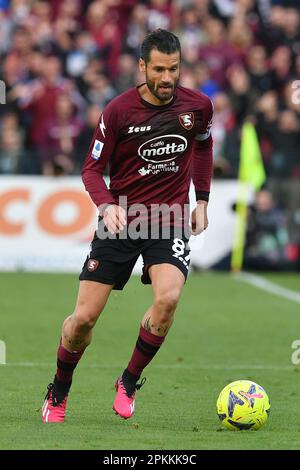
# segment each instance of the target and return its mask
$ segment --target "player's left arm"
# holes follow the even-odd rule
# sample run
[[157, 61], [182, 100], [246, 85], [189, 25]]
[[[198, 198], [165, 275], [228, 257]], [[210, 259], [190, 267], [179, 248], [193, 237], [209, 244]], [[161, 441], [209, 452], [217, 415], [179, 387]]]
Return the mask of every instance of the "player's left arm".
[[209, 199], [210, 189], [213, 167], [213, 143], [211, 134], [211, 130], [213, 113], [213, 105], [209, 98], [207, 98], [207, 104], [203, 111], [203, 118], [201, 128], [195, 138], [193, 147], [192, 164], [192, 178], [195, 188], [197, 206], [193, 211], [191, 217], [192, 234], [197, 235], [207, 228], [208, 222], [207, 208]]

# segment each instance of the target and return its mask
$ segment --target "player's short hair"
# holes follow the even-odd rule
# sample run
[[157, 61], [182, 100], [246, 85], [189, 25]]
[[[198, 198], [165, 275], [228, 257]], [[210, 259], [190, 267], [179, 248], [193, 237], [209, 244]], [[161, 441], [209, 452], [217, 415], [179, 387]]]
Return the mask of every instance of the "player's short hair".
[[156, 29], [147, 35], [144, 40], [141, 46], [141, 58], [147, 63], [149, 62], [151, 50], [155, 49], [163, 53], [167, 54], [171, 54], [179, 51], [180, 56], [181, 58], [181, 46], [178, 37], [172, 33], [166, 30], [162, 29]]

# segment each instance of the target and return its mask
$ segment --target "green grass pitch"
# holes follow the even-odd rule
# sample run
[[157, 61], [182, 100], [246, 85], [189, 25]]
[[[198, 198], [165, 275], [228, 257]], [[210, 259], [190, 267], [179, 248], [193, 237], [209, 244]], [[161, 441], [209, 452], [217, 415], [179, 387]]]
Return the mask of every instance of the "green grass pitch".
[[[175, 322], [162, 349], [145, 371], [147, 382], [137, 395], [135, 416], [126, 422], [112, 412], [115, 378], [127, 364], [136, 340], [140, 320], [151, 301], [151, 287], [142, 285], [138, 277], [132, 277], [123, 293], [112, 293], [107, 306], [94, 331], [93, 341], [75, 372], [72, 390], [70, 395], [66, 422], [58, 425], [44, 425], [37, 410], [42, 404], [47, 385], [54, 376], [56, 351], [63, 319], [72, 312], [77, 290], [77, 275], [18, 274], [1, 274], [0, 275], [0, 339], [7, 344], [7, 365], [0, 365], [0, 449], [138, 449], [155, 450], [248, 449], [300, 449], [300, 366], [291, 364], [292, 342], [300, 338], [300, 304], [267, 293], [234, 279], [228, 274], [192, 274], [188, 280], [176, 314]], [[221, 389], [228, 383], [238, 379], [250, 379], [263, 386], [271, 399], [271, 413], [267, 424], [258, 431], [233, 432], [221, 430], [215, 410], [216, 399]], [[300, 290], [300, 275], [268, 275], [268, 279], [295, 290]]]

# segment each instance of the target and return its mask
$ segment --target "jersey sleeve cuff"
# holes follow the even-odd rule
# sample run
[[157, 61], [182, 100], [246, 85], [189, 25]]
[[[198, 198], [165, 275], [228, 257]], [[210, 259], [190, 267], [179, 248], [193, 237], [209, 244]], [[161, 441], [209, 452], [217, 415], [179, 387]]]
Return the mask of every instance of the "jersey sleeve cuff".
[[206, 191], [195, 191], [196, 199], [196, 201], [203, 200], [208, 202], [209, 200], [209, 195], [210, 193]]

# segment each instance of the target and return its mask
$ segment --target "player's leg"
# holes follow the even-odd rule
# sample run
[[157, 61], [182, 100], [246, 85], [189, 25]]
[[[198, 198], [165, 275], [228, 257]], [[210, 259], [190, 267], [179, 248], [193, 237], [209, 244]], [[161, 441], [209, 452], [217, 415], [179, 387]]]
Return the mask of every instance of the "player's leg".
[[185, 281], [185, 277], [181, 271], [176, 266], [166, 263], [159, 264], [150, 266], [149, 273], [152, 283], [154, 298], [153, 304], [145, 314], [142, 323], [144, 329], [154, 335], [159, 337], [164, 338], [166, 335], [173, 322], [175, 312]]
[[42, 411], [43, 422], [64, 422], [66, 404], [67, 398], [72, 381], [73, 373], [86, 348], [91, 343], [92, 330], [96, 322], [104, 308], [113, 286], [93, 281], [81, 281], [76, 305], [74, 313], [64, 321], [62, 331], [62, 336], [57, 353], [57, 369], [53, 383], [48, 385], [48, 391]]
[[116, 383], [117, 395], [113, 406], [116, 413], [125, 418], [129, 418], [134, 413], [134, 406], [135, 390], [141, 387], [137, 383], [144, 368], [148, 365], [160, 348], [172, 324], [177, 304], [179, 300], [185, 280], [185, 276], [181, 270], [176, 266], [166, 263], [149, 266], [149, 273], [152, 283], [154, 298], [153, 304], [146, 313], [142, 321], [136, 345], [131, 358], [127, 367]]
[[110, 285], [92, 281], [80, 281], [78, 296], [74, 312], [71, 316], [67, 317], [63, 324], [62, 331], [62, 346], [67, 350], [71, 352], [85, 349], [91, 343], [92, 330], [96, 322], [104, 308], [110, 293], [114, 285]]

